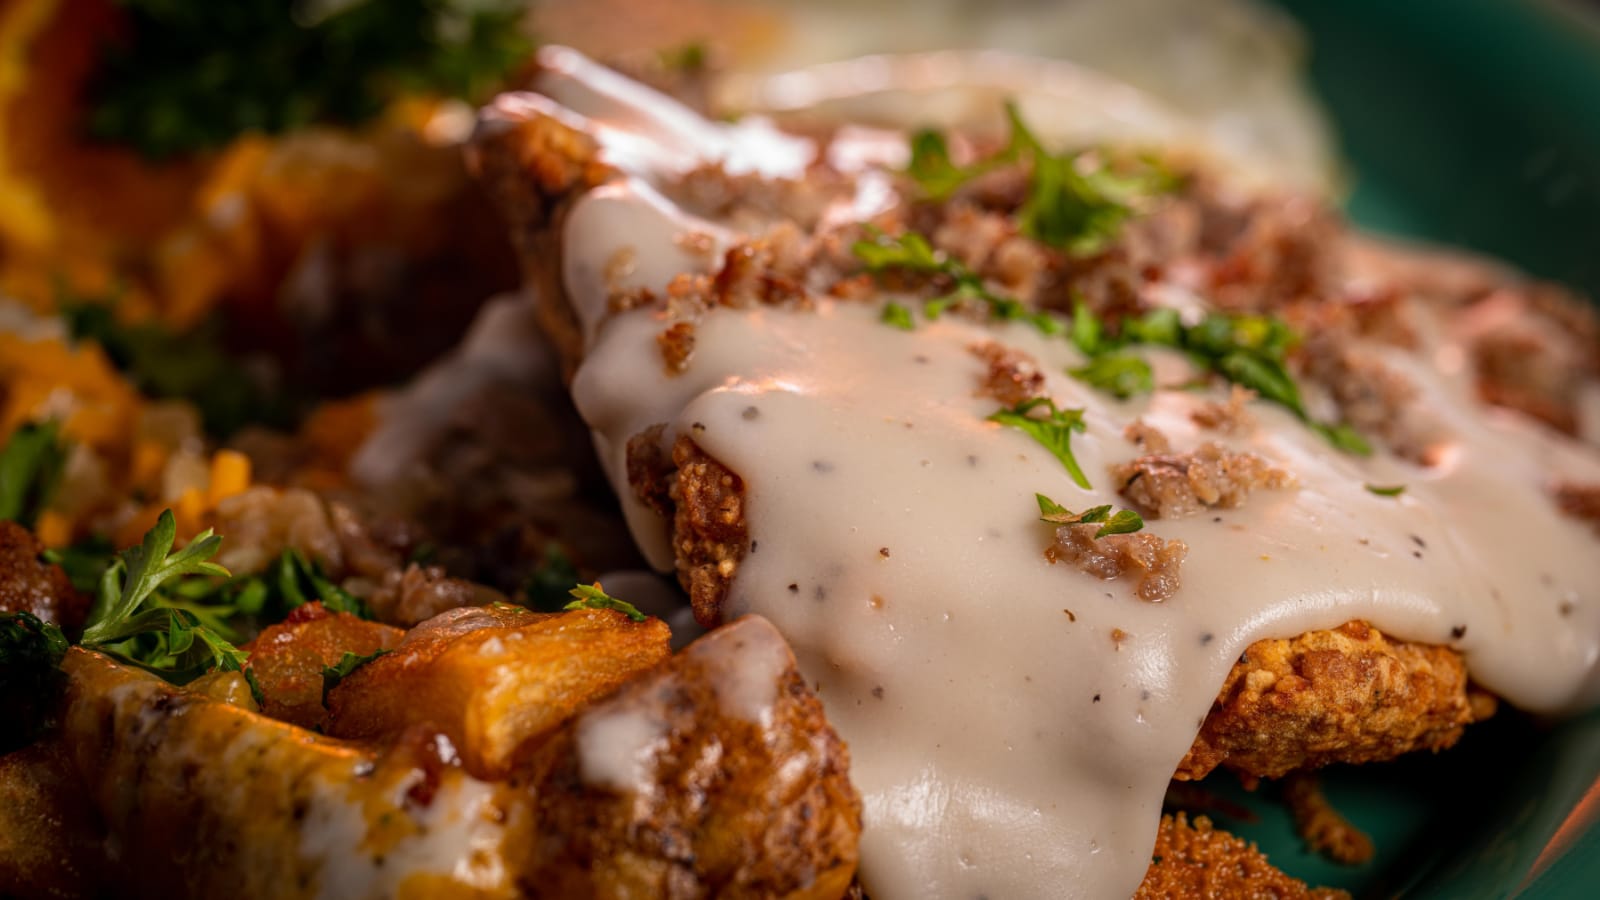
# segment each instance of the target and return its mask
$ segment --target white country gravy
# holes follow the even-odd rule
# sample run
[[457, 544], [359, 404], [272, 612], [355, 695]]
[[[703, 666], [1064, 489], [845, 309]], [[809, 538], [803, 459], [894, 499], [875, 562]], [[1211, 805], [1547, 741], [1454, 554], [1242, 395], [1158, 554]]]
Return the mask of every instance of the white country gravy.
[[[505, 96], [485, 119], [551, 113], [596, 135], [623, 176], [578, 202], [566, 224], [565, 284], [591, 338], [572, 389], [645, 551], [664, 569], [672, 563], [664, 525], [628, 491], [624, 444], [656, 422], [687, 435], [745, 480], [750, 547], [731, 586], [729, 616], [759, 612], [782, 630], [852, 753], [852, 779], [866, 799], [861, 878], [873, 897], [1128, 896], [1146, 871], [1164, 791], [1230, 668], [1250, 643], [1364, 619], [1401, 638], [1458, 647], [1477, 681], [1521, 708], [1556, 713], [1593, 703], [1600, 692], [1600, 545], [1586, 527], [1561, 516], [1545, 491], [1551, 480], [1600, 481], [1598, 452], [1476, 404], [1469, 377], [1416, 365], [1427, 408], [1455, 437], [1441, 464], [1423, 469], [1382, 452], [1366, 459], [1340, 453], [1278, 406], [1251, 404], [1261, 427], [1242, 436], [1199, 435], [1188, 412], [1226, 391], [1165, 390], [1120, 403], [1062, 374], [1082, 360], [1070, 343], [1016, 324], [986, 325], [948, 316], [906, 333], [878, 322], [880, 304], [816, 299], [814, 311], [715, 309], [699, 320], [695, 354], [684, 373], [668, 376], [655, 340], [664, 323], [655, 310], [606, 317], [608, 264], [623, 250], [634, 255], [626, 283], [662, 289], [671, 276], [721, 258], [686, 254], [676, 238], [690, 231], [729, 241], [728, 229], [675, 210], [651, 185], [696, 159], [725, 161], [730, 169], [795, 175], [808, 156], [760, 124], [714, 125], [568, 51], [550, 51], [538, 95]], [[1147, 522], [1148, 532], [1189, 545], [1180, 590], [1163, 604], [1138, 600], [1129, 580], [1103, 581], [1043, 556], [1053, 531], [1038, 520], [1035, 491], [1074, 509], [1123, 504], [1107, 468], [1140, 454], [1122, 432], [1139, 415], [1168, 434], [1179, 451], [1211, 438], [1253, 452], [1296, 476], [1297, 488], [1254, 492], [1241, 508]], [[1088, 428], [1071, 445], [1094, 489], [1080, 490], [1054, 456], [1021, 432], [984, 421], [1000, 404], [975, 393], [985, 369], [968, 347], [991, 339], [1034, 355], [1048, 376], [1048, 393], [1063, 407], [1084, 408]], [[1406, 484], [1400, 497], [1375, 496], [1367, 484]]]

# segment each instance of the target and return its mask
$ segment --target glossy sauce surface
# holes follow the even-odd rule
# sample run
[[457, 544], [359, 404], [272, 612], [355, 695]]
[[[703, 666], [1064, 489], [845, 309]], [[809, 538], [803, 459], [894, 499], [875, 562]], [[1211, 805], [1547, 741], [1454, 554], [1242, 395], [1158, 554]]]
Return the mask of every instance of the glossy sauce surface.
[[[1600, 547], [1585, 526], [1562, 517], [1545, 491], [1554, 480], [1600, 482], [1600, 454], [1475, 402], [1469, 376], [1423, 363], [1452, 356], [1446, 340], [1392, 361], [1418, 380], [1428, 409], [1453, 435], [1439, 465], [1423, 469], [1381, 452], [1366, 460], [1341, 453], [1277, 406], [1251, 404], [1260, 427], [1237, 436], [1198, 431], [1189, 412], [1227, 391], [1166, 390], [1121, 403], [1062, 374], [1083, 361], [1069, 343], [1017, 324], [989, 325], [947, 316], [906, 333], [878, 322], [880, 304], [816, 299], [812, 311], [714, 309], [697, 322], [696, 352], [686, 372], [667, 375], [655, 341], [664, 321], [651, 309], [607, 317], [606, 265], [621, 251], [634, 254], [631, 282], [660, 289], [677, 272], [704, 270], [708, 257], [687, 258], [675, 237], [690, 232], [730, 239], [727, 227], [676, 211], [652, 186], [682, 170], [685, 153], [747, 169], [796, 173], [792, 139], [687, 119], [670, 101], [557, 52], [539, 90], [576, 110], [559, 114], [597, 135], [623, 176], [578, 202], [566, 225], [565, 284], [591, 339], [573, 390], [619, 493], [628, 499], [624, 444], [657, 422], [693, 440], [745, 480], [750, 547], [731, 586], [729, 617], [754, 611], [779, 626], [852, 751], [852, 778], [866, 799], [862, 879], [874, 898], [997, 896], [1127, 896], [1144, 875], [1165, 788], [1230, 668], [1250, 642], [1367, 619], [1393, 636], [1460, 648], [1476, 681], [1522, 708], [1557, 713], [1593, 703], [1600, 692]], [[1138, 416], [1166, 433], [1179, 453], [1209, 439], [1258, 455], [1295, 476], [1295, 488], [1256, 491], [1240, 508], [1147, 522], [1149, 532], [1189, 545], [1180, 591], [1163, 604], [1137, 600], [1129, 580], [1104, 581], [1044, 558], [1053, 530], [1037, 520], [1036, 491], [1076, 510], [1102, 504], [1123, 507], [1107, 469], [1142, 454], [1122, 433]], [[1093, 489], [1079, 489], [1051, 453], [1019, 431], [984, 421], [1001, 404], [977, 393], [985, 368], [969, 347], [991, 339], [1033, 355], [1047, 374], [1047, 391], [1061, 407], [1083, 408], [1088, 428], [1071, 445]], [[636, 535], [655, 565], [671, 566], [665, 525], [634, 499], [623, 500]], [[555, 108], [543, 96], [502, 100], [503, 116]], [[641, 121], [663, 130], [661, 155], [642, 149]], [[1400, 497], [1376, 496], [1366, 484], [1407, 485]]]

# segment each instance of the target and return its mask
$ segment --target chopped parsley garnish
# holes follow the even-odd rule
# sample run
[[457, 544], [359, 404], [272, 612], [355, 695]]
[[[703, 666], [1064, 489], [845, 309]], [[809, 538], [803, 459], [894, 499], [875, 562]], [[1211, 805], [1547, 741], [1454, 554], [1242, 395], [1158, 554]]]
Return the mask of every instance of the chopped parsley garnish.
[[572, 586], [580, 581], [579, 571], [560, 543], [551, 540], [543, 548], [539, 562], [523, 583], [523, 594], [528, 607], [545, 612], [554, 612], [562, 610], [569, 600]]
[[[247, 593], [250, 602], [259, 597], [259, 605], [249, 602], [241, 605], [241, 612], [259, 614], [265, 606], [269, 612], [286, 612], [319, 599], [328, 611], [345, 613], [372, 620], [373, 615], [365, 603], [327, 578], [318, 564], [304, 556], [297, 548], [287, 547], [262, 577], [263, 589], [248, 581], [237, 588]], [[270, 609], [275, 599], [279, 610]]]
[[575, 599], [564, 606], [563, 610], [594, 609], [608, 609], [622, 612], [635, 622], [645, 621], [647, 617], [631, 604], [608, 595], [602, 590], [599, 581], [591, 585], [576, 585], [569, 592]]
[[229, 577], [228, 571], [210, 560], [220, 546], [221, 539], [208, 530], [196, 536], [184, 549], [172, 552], [177, 527], [170, 511], [165, 511], [139, 546], [123, 551], [104, 573], [80, 643], [148, 670], [172, 682], [182, 684], [211, 670], [242, 671], [247, 656], [204, 621], [196, 612], [171, 603], [158, 592], [165, 586], [192, 576]]
[[519, 28], [527, 4], [516, 0], [360, 0], [353, 2], [293, 3], [282, 0], [236, 0], [174, 3], [169, 0], [121, 0], [125, 39], [111, 48], [95, 76], [87, 128], [92, 137], [128, 145], [153, 158], [218, 148], [245, 132], [282, 133], [314, 123], [353, 125], [373, 118], [401, 93], [418, 91], [477, 99], [495, 86], [504, 73], [527, 58], [532, 44]]
[[56, 625], [41, 620], [29, 612], [0, 612], [0, 755], [31, 743], [53, 726], [52, 713], [66, 679], [59, 667], [68, 647], [68, 640]]
[[912, 135], [911, 159], [906, 171], [928, 199], [941, 200], [972, 179], [1009, 163], [1020, 162], [1031, 166], [1026, 198], [1017, 213], [1019, 227], [1025, 235], [1078, 256], [1098, 253], [1114, 240], [1142, 198], [1172, 190], [1177, 180], [1164, 167], [1143, 158], [1124, 172], [1115, 171], [1097, 152], [1050, 154], [1027, 126], [1014, 102], [1004, 107], [1011, 134], [1006, 146], [996, 155], [963, 167], [953, 162], [944, 135], [926, 129]]
[[1388, 497], [1397, 497], [1403, 494], [1406, 489], [1406, 485], [1380, 486], [1368, 483], [1364, 487], [1371, 493], [1379, 496]]
[[1120, 399], [1126, 399], [1134, 395], [1151, 391], [1154, 387], [1153, 373], [1149, 364], [1142, 358], [1127, 352], [1115, 352], [1093, 357], [1086, 365], [1067, 370], [1071, 376], [1097, 389], [1107, 392]]
[[1061, 525], [1102, 523], [1094, 536], [1097, 540], [1108, 535], [1132, 533], [1142, 530], [1144, 523], [1141, 516], [1133, 510], [1121, 509], [1113, 514], [1111, 505], [1103, 505], [1092, 507], [1080, 513], [1074, 513], [1045, 495], [1036, 493], [1035, 497], [1039, 508], [1041, 521], [1052, 524]]
[[[1073, 455], [1070, 444], [1072, 433], [1086, 431], [1082, 409], [1059, 409], [1051, 398], [1032, 398], [1007, 409], [1002, 409], [987, 417], [989, 421], [1021, 430], [1050, 451], [1064, 466], [1076, 484], [1085, 489], [1090, 489], [1091, 485]], [[1042, 418], [1031, 414], [1036, 410], [1046, 411]]]
[[336, 664], [324, 668], [321, 674], [323, 683], [323, 698], [325, 703], [329, 693], [356, 670], [392, 651], [385, 649], [381, 649], [371, 654], [363, 655], [345, 651]]
[[914, 329], [915, 325], [910, 312], [904, 305], [890, 301], [885, 306], [879, 319], [883, 323], [899, 329], [909, 331]]
[[[1064, 327], [1047, 313], [1030, 311], [1021, 301], [992, 292], [980, 276], [943, 252], [935, 250], [923, 235], [908, 231], [898, 236], [876, 233], [872, 239], [856, 241], [851, 251], [865, 263], [869, 271], [879, 273], [894, 270], [944, 279], [951, 287], [946, 293], [924, 302], [922, 313], [930, 320], [938, 318], [951, 308], [969, 303], [984, 307], [990, 321], [1025, 321], [1047, 335], [1059, 334]], [[914, 325], [908, 311], [892, 302], [882, 315], [882, 321], [892, 326], [909, 330]]]
[[1285, 322], [1270, 316], [1209, 313], [1195, 325], [1185, 325], [1176, 310], [1158, 309], [1123, 323], [1121, 335], [1110, 336], [1083, 303], [1076, 304], [1070, 333], [1075, 346], [1090, 357], [1089, 364], [1069, 372], [1075, 377], [1124, 399], [1130, 393], [1151, 388], [1146, 364], [1141, 373], [1122, 348], [1142, 344], [1166, 346], [1186, 352], [1198, 366], [1231, 382], [1255, 391], [1262, 399], [1281, 405], [1339, 449], [1357, 455], [1370, 455], [1371, 447], [1359, 433], [1346, 424], [1314, 421], [1287, 366], [1287, 354], [1299, 338]]
[[24, 424], [13, 431], [0, 454], [0, 520], [11, 520], [31, 529], [54, 494], [66, 462], [67, 449], [59, 438], [59, 426], [54, 420], [40, 423]]

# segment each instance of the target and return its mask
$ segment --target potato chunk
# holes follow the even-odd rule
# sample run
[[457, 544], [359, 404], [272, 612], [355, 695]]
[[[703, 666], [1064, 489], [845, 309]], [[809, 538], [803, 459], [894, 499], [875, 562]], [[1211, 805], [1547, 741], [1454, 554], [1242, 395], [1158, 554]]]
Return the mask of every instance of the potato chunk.
[[517, 863], [526, 880], [551, 897], [686, 897], [837, 898], [845, 892], [856, 868], [861, 820], [861, 801], [848, 779], [849, 751], [824, 719], [822, 706], [807, 687], [783, 638], [767, 620], [751, 615], [702, 637], [666, 664], [589, 707], [516, 768], [516, 783], [525, 779], [538, 810], [539, 839], [525, 844], [528, 858]]
[[356, 670], [329, 694], [329, 734], [347, 739], [391, 740], [413, 725], [430, 724], [451, 739], [469, 772], [489, 779], [503, 778], [517, 749], [550, 733], [585, 705], [668, 658], [670, 631], [659, 618], [634, 623], [624, 613], [608, 610], [582, 610], [546, 615], [503, 604], [452, 610], [430, 619], [410, 632], [394, 651]]
[[250, 652], [248, 667], [261, 689], [264, 700], [261, 711], [271, 718], [319, 731], [326, 725], [327, 714], [323, 704], [323, 669], [339, 662], [345, 652], [364, 656], [397, 646], [405, 633], [399, 629], [346, 614], [328, 612], [319, 601], [295, 609], [284, 622], [266, 628], [246, 647]]

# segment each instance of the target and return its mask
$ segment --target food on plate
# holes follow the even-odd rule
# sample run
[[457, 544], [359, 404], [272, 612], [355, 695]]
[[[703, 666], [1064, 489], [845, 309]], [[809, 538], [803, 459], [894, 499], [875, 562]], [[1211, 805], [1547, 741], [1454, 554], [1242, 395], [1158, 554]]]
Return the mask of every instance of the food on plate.
[[[1488, 278], [1353, 234], [1319, 197], [1243, 179], [1207, 147], [1050, 146], [1009, 106], [1004, 129], [900, 132], [835, 121], [788, 133], [759, 118], [719, 124], [566, 48], [545, 47], [530, 92], [502, 95], [482, 113], [473, 162], [508, 216], [529, 289], [641, 549], [656, 568], [674, 570], [705, 627], [760, 613], [787, 638], [850, 750], [864, 811], [860, 881], [870, 896], [977, 895], [1131, 895], [1146, 877], [1183, 879], [1150, 864], [1167, 783], [1226, 766], [1251, 779], [1448, 747], [1500, 702], [1548, 714], [1586, 708], [1599, 696], [1593, 532], [1571, 515], [1573, 493], [1600, 481], [1587, 406], [1600, 356], [1592, 311], [1560, 290], [1487, 268]], [[1173, 820], [1163, 838], [1182, 852], [1231, 854], [1238, 846], [1202, 828], [1194, 839]]]

